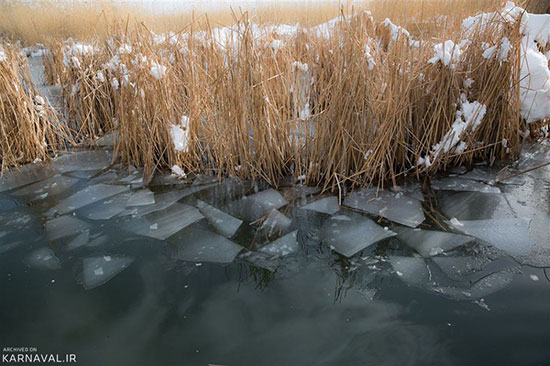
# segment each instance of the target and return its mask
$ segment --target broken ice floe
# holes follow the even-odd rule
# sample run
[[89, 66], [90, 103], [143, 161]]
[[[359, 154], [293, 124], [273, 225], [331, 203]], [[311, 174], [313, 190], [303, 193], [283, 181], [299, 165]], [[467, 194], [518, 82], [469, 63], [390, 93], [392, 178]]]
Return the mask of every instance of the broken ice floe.
[[490, 244], [514, 257], [528, 255], [532, 250], [534, 243], [529, 234], [529, 226], [531, 220], [525, 219], [512, 219], [467, 220], [467, 221], [451, 220], [451, 224], [455, 229], [464, 233], [475, 237], [485, 242]]
[[420, 257], [413, 257], [391, 256], [389, 261], [397, 275], [405, 282], [418, 286], [422, 286], [428, 284], [430, 280], [430, 273], [424, 258]]
[[131, 192], [126, 192], [110, 197], [100, 202], [94, 203], [86, 206], [82, 208], [77, 211], [78, 216], [93, 220], [107, 220], [112, 218], [126, 211], [126, 208], [128, 200], [131, 196]]
[[356, 254], [362, 250], [375, 243], [382, 240], [396, 235], [397, 234], [381, 227], [369, 218], [357, 216], [348, 221], [331, 219], [326, 221], [323, 230], [323, 234], [324, 242], [339, 253], [345, 256], [350, 257]]
[[208, 221], [215, 229], [219, 233], [224, 236], [229, 238], [233, 236], [237, 231], [243, 222], [243, 221], [232, 216], [200, 200], [197, 201], [197, 206], [201, 213], [205, 216]]
[[63, 173], [77, 171], [100, 170], [106, 169], [111, 165], [112, 157], [111, 153], [103, 150], [95, 150], [91, 151], [83, 151], [72, 153], [68, 153], [53, 159], [52, 164], [58, 171]]
[[79, 180], [75, 178], [68, 177], [60, 175], [56, 175], [54, 176], [32, 184], [11, 193], [12, 196], [21, 197], [25, 197], [32, 201], [43, 199], [50, 196], [54, 196], [62, 193], [66, 191], [76, 184]]
[[340, 210], [339, 202], [337, 197], [328, 197], [310, 203], [306, 205], [301, 207], [303, 209], [310, 210], [331, 215], [334, 214]]
[[80, 191], [65, 199], [55, 206], [52, 210], [61, 214], [67, 213], [96, 202], [126, 191], [130, 189], [125, 186], [117, 186], [102, 184], [97, 184], [88, 187]]
[[297, 230], [292, 232], [268, 244], [260, 249], [259, 251], [268, 254], [279, 256], [285, 256], [293, 253], [297, 251], [298, 249], [297, 234]]
[[435, 190], [465, 191], [488, 193], [501, 193], [500, 189], [497, 187], [491, 186], [477, 180], [467, 179], [460, 177], [448, 177], [442, 179], [431, 181], [431, 187]]
[[437, 231], [402, 228], [397, 227], [393, 230], [398, 234], [397, 238], [402, 242], [416, 251], [424, 257], [430, 257], [453, 249], [457, 247], [461, 246], [474, 240], [474, 238], [468, 236], [457, 234]]
[[180, 231], [184, 228], [204, 218], [200, 211], [194, 207], [185, 204], [175, 203], [163, 210], [152, 213], [139, 218], [131, 218], [121, 225], [123, 228], [138, 235], [145, 236], [161, 240], [165, 240], [176, 233]]
[[515, 274], [512, 270], [508, 270], [492, 273], [479, 280], [470, 287], [468, 288], [464, 288], [448, 286], [443, 286], [434, 288], [435, 291], [440, 294], [451, 299], [459, 301], [471, 301], [484, 298], [505, 288], [513, 281]]
[[83, 287], [87, 290], [95, 288], [104, 284], [131, 265], [133, 261], [133, 258], [126, 257], [104, 256], [99, 257], [92, 257], [83, 259], [82, 282]]
[[272, 189], [268, 189], [242, 198], [236, 201], [231, 202], [227, 205], [228, 211], [233, 213], [238, 216], [243, 218], [248, 221], [253, 221], [258, 219], [265, 215], [273, 209], [278, 209], [289, 203], [282, 197], [280, 193]]
[[50, 240], [56, 240], [67, 237], [79, 234], [83, 231], [90, 228], [90, 225], [72, 216], [62, 216], [57, 218], [50, 220], [46, 222], [45, 227], [47, 235]]
[[16, 241], [18, 242], [5, 243], [1, 244], [0, 247], [0, 255], [1, 255], [13, 249], [14, 249], [22, 244], [22, 242]]
[[380, 192], [375, 188], [357, 191], [346, 197], [343, 203], [346, 206], [363, 211], [370, 214], [381, 216], [391, 221], [410, 227], [416, 227], [425, 220], [421, 202], [402, 193], [393, 193], [385, 190]]
[[433, 262], [451, 279], [457, 281], [464, 281], [469, 276], [476, 272], [481, 271], [490, 261], [487, 257], [479, 256], [471, 256], [451, 257], [437, 256], [432, 258]]
[[194, 230], [186, 233], [181, 237], [173, 254], [173, 258], [186, 261], [197, 262], [231, 263], [243, 248], [223, 236], [204, 230]]
[[87, 245], [89, 241], [90, 235], [89, 229], [85, 229], [79, 234], [70, 241], [65, 247], [66, 250], [73, 250], [81, 247]]
[[271, 272], [275, 272], [280, 265], [282, 261], [278, 257], [273, 255], [261, 252], [248, 251], [239, 255], [238, 259], [246, 263], [255, 267], [264, 269]]
[[277, 233], [283, 233], [287, 232], [292, 225], [292, 221], [285, 215], [278, 210], [274, 209], [269, 214], [263, 222], [261, 228], [261, 229], [266, 231], [267, 235], [270, 236]]
[[12, 168], [4, 173], [0, 181], [0, 192], [6, 191], [49, 178], [59, 173], [56, 169], [49, 164], [41, 163], [35, 164], [28, 164], [18, 168]]
[[127, 202], [126, 206], [128, 207], [141, 206], [150, 205], [155, 203], [154, 193], [152, 192], [148, 189], [142, 189], [138, 191], [133, 193], [132, 193]]
[[61, 261], [55, 255], [53, 251], [49, 248], [42, 248], [32, 252], [28, 257], [28, 263], [33, 267], [39, 269], [49, 270], [53, 270], [61, 268]]
[[475, 192], [459, 192], [455, 193], [449, 192], [443, 195], [438, 202], [442, 213], [449, 218], [456, 218], [459, 220], [473, 220], [495, 218], [506, 218], [512, 216], [512, 212], [503, 195], [501, 194], [494, 194]]

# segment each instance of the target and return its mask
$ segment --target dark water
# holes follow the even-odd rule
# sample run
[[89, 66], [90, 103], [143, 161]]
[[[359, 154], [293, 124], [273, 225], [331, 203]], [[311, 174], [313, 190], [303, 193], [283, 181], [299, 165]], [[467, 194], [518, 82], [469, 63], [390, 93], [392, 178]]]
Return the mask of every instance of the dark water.
[[[138, 234], [174, 205], [140, 218], [134, 211], [118, 213], [108, 220], [90, 220], [88, 215], [99, 205], [114, 206], [116, 195], [62, 214], [59, 202], [91, 185], [104, 184], [111, 187], [130, 187], [118, 196], [142, 190], [139, 175], [125, 170], [109, 171], [96, 157], [83, 164], [80, 157], [73, 165], [62, 161], [46, 187], [21, 185], [0, 191], [0, 347], [37, 347], [38, 353], [77, 354], [77, 365], [550, 365], [550, 282], [545, 267], [550, 265], [548, 201], [550, 170], [540, 169], [522, 177], [515, 185], [497, 184], [503, 193], [436, 191], [424, 190], [426, 211], [464, 220], [516, 217], [529, 219], [529, 237], [518, 241], [517, 248], [533, 241], [528, 254], [504, 251], [479, 240], [424, 258], [398, 238], [383, 239], [348, 259], [332, 250], [323, 233], [336, 216], [378, 218], [342, 208], [332, 215], [299, 208], [322, 197], [291, 186], [279, 189], [289, 203], [278, 210], [292, 220], [290, 226], [270, 234], [257, 228], [255, 205], [237, 200], [266, 188], [253, 183], [228, 180], [220, 186], [203, 179], [203, 185], [188, 186], [159, 180], [152, 188], [157, 203], [173, 192], [185, 192], [176, 205], [196, 206], [199, 199], [245, 220], [231, 240], [244, 248], [231, 264], [181, 260], [180, 250], [208, 233], [217, 231], [212, 223], [202, 218], [164, 240]], [[104, 284], [90, 284], [84, 273], [86, 258], [128, 261]], [[297, 229], [298, 250], [287, 256], [242, 257], [248, 248], [255, 254], [265, 244]], [[71, 235], [58, 234], [48, 224], [57, 217], [71, 217], [89, 225], [85, 230], [75, 229], [73, 221], [63, 230]], [[546, 156], [525, 154], [522, 165], [535, 164]], [[452, 260], [458, 272], [444, 272], [440, 258]], [[412, 258], [411, 267], [403, 269], [395, 263], [396, 258]], [[384, 219], [376, 223], [397, 231], [400, 226]], [[428, 217], [422, 229], [440, 229]], [[86, 235], [79, 247], [74, 240], [84, 231]]]

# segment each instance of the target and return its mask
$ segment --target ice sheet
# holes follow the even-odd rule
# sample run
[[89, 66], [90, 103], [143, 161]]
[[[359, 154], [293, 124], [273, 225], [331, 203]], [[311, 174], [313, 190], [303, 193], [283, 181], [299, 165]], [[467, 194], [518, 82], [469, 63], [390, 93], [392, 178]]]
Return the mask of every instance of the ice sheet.
[[154, 193], [148, 189], [142, 189], [132, 193], [128, 200], [127, 204], [127, 207], [131, 207], [140, 206], [150, 205], [155, 203]]
[[215, 233], [203, 230], [193, 230], [183, 235], [179, 241], [173, 256], [175, 259], [194, 262], [204, 262], [227, 263], [231, 263], [243, 248], [226, 238]]
[[32, 252], [28, 257], [28, 262], [31, 267], [39, 269], [48, 270], [55, 270], [61, 268], [61, 261], [55, 255], [53, 251], [49, 248], [42, 248]]
[[77, 171], [100, 170], [108, 168], [111, 164], [112, 158], [112, 154], [109, 152], [101, 150], [95, 150], [91, 151], [82, 151], [63, 155], [56, 158], [52, 161], [52, 165], [59, 171], [63, 173]]
[[224, 236], [229, 238], [233, 236], [237, 231], [241, 225], [242, 225], [243, 221], [232, 216], [214, 207], [209, 205], [203, 201], [199, 200], [197, 202], [197, 206], [202, 214], [205, 216], [208, 221], [215, 229], [219, 233]]
[[102, 184], [98, 184], [87, 187], [82, 190], [65, 199], [53, 208], [53, 211], [63, 214], [79, 209], [93, 203], [121, 193], [129, 190], [129, 188], [125, 186], [118, 186]]
[[371, 245], [379, 241], [396, 235], [396, 233], [384, 229], [368, 218], [359, 216], [352, 216], [350, 221], [337, 219], [330, 219], [326, 221], [323, 230], [323, 241], [337, 252], [345, 256], [350, 257]]
[[301, 207], [303, 209], [310, 210], [331, 215], [332, 215], [339, 211], [340, 209], [337, 197], [328, 197], [310, 203], [306, 205]]
[[4, 173], [0, 180], [0, 192], [2, 192], [17, 188], [49, 178], [59, 173], [51, 164], [41, 163], [29, 164], [16, 168], [12, 168]]
[[45, 227], [48, 237], [51, 241], [79, 234], [85, 230], [90, 229], [90, 225], [85, 222], [80, 220], [73, 216], [60, 216], [60, 217], [50, 220], [46, 222]]
[[113, 256], [103, 256], [99, 257], [95, 257], [85, 258], [83, 261], [82, 284], [85, 289], [88, 290], [101, 286], [109, 281], [132, 264], [134, 258]]
[[393, 229], [398, 234], [397, 238], [404, 243], [416, 251], [424, 257], [429, 257], [451, 250], [474, 240], [474, 238], [463, 235], [438, 231], [402, 228], [403, 227], [397, 227]]
[[470, 179], [466, 179], [459, 177], [448, 177], [439, 180], [435, 180], [431, 182], [431, 187], [435, 190], [463, 191], [477, 192], [486, 193], [501, 193], [500, 188], [488, 185], [480, 181]]
[[297, 234], [297, 230], [292, 232], [268, 244], [260, 249], [259, 251], [264, 253], [282, 257], [296, 252], [298, 249]]
[[269, 214], [263, 222], [261, 228], [262, 230], [266, 231], [267, 235], [270, 236], [274, 234], [280, 233], [284, 233], [288, 231], [292, 224], [292, 222], [287, 216], [283, 214], [278, 210], [274, 209]]
[[424, 258], [420, 257], [413, 257], [391, 256], [389, 261], [399, 278], [408, 283], [419, 286], [423, 286], [429, 283], [430, 279], [430, 276], [428, 268]]
[[93, 220], [107, 220], [112, 218], [126, 210], [126, 205], [131, 195], [131, 192], [126, 192], [110, 197], [100, 202], [94, 203], [86, 206], [82, 208], [77, 211], [77, 216]]
[[80, 181], [75, 178], [59, 175], [55, 175], [56, 176], [31, 184], [10, 194], [13, 196], [20, 197], [25, 197], [31, 201], [38, 200], [63, 193]]
[[394, 193], [387, 191], [378, 191], [374, 188], [354, 192], [349, 196], [345, 198], [343, 204], [346, 206], [366, 212], [375, 215], [381, 216], [391, 221], [410, 227], [416, 227], [425, 220], [421, 202], [402, 193]]

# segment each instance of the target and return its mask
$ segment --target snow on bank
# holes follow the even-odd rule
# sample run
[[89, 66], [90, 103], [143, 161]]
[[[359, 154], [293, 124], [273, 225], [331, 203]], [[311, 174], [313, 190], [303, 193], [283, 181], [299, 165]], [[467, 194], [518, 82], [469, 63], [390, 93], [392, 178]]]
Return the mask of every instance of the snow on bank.
[[65, 47], [63, 54], [63, 64], [68, 68], [72, 66], [76, 68], [80, 68], [81, 64], [79, 58], [80, 56], [93, 55], [95, 50], [93, 46], [89, 44], [77, 43]]
[[0, 62], [3, 62], [7, 60], [7, 56], [1, 44], [0, 46]]

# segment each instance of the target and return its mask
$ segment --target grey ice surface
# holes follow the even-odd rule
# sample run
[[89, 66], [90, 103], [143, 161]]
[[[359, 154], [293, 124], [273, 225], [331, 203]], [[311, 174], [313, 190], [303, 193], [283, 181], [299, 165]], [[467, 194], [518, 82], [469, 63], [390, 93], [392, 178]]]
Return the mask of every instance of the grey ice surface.
[[52, 165], [59, 171], [63, 173], [78, 171], [101, 170], [108, 168], [111, 164], [112, 159], [112, 155], [110, 152], [102, 150], [87, 150], [71, 153], [67, 153], [56, 158], [52, 161]]
[[279, 233], [283, 233], [287, 232], [292, 225], [292, 220], [290, 219], [279, 211], [275, 209], [273, 209], [262, 223], [261, 229], [266, 231], [268, 236]]
[[350, 220], [330, 219], [326, 221], [323, 230], [324, 242], [339, 253], [345, 256], [350, 257], [356, 254], [362, 250], [379, 241], [396, 235], [396, 233], [381, 227], [369, 218], [360, 216], [352, 216]]
[[331, 215], [332, 215], [340, 210], [340, 208], [337, 197], [327, 197], [315, 201], [301, 207], [303, 209], [310, 210]]
[[42, 248], [34, 251], [29, 254], [28, 258], [28, 262], [31, 267], [39, 269], [48, 270], [55, 270], [61, 268], [61, 261], [55, 255], [53, 251], [49, 248]]
[[54, 219], [52, 219], [46, 222], [45, 227], [47, 235], [50, 240], [56, 240], [67, 237], [79, 234], [85, 230], [90, 229], [90, 225], [85, 222], [80, 220], [73, 216], [61, 216]]
[[273, 189], [268, 189], [242, 198], [236, 201], [230, 202], [228, 205], [228, 210], [236, 215], [248, 221], [253, 221], [258, 219], [265, 215], [274, 209], [278, 209], [288, 204], [281, 194]]
[[215, 229], [219, 233], [224, 236], [229, 238], [235, 235], [240, 226], [242, 225], [243, 221], [232, 216], [204, 202], [205, 201], [197, 200], [197, 206], [201, 213], [205, 216], [208, 221]]
[[132, 193], [128, 200], [126, 205], [127, 207], [142, 206], [151, 205], [155, 203], [154, 193], [148, 189], [144, 188]]
[[278, 269], [281, 264], [280, 258], [267, 253], [251, 251], [247, 251], [239, 255], [238, 259], [255, 267], [267, 270], [267, 271], [274, 272]]
[[70, 241], [65, 247], [66, 250], [73, 250], [79, 248], [88, 244], [90, 236], [90, 233], [88, 229], [85, 229], [79, 234]]
[[451, 220], [451, 224], [455, 229], [482, 240], [507, 253], [515, 257], [528, 255], [534, 247], [534, 243], [529, 234], [529, 230], [530, 220], [526, 219], [499, 219], [477, 220], [465, 221]]
[[499, 193], [501, 192], [499, 188], [494, 186], [489, 185], [477, 180], [467, 179], [460, 177], [447, 177], [442, 179], [431, 181], [431, 187], [436, 190], [464, 191], [468, 191], [486, 193]]
[[425, 259], [421, 257], [414, 257], [392, 256], [389, 261], [399, 278], [405, 282], [418, 286], [422, 286], [428, 284], [430, 280], [430, 274]]
[[297, 230], [285, 235], [261, 248], [259, 251], [264, 253], [283, 257], [296, 252], [298, 249], [297, 234]]
[[82, 190], [61, 201], [60, 203], [53, 208], [53, 211], [63, 214], [76, 210], [80, 208], [123, 192], [128, 191], [129, 188], [125, 186], [118, 186], [102, 184], [98, 184], [89, 186]]
[[102, 256], [98, 257], [92, 257], [83, 259], [82, 280], [82, 284], [85, 289], [89, 290], [105, 284], [132, 264], [133, 258], [128, 257], [110, 256]]
[[59, 173], [51, 164], [41, 163], [37, 163], [35, 164], [29, 164], [16, 168], [11, 168], [5, 172], [0, 180], [0, 192], [2, 192], [17, 188], [49, 178]]
[[131, 196], [131, 192], [123, 192], [123, 193], [110, 197], [102, 201], [91, 204], [86, 206], [82, 208], [77, 211], [77, 215], [81, 217], [93, 220], [107, 220], [112, 218], [126, 211], [126, 207], [128, 200]]
[[343, 205], [374, 215], [378, 215], [396, 223], [411, 227], [416, 227], [425, 220], [421, 201], [410, 197], [401, 192], [397, 193], [393, 193], [385, 190], [379, 191], [373, 188], [354, 192], [344, 199]]
[[26, 197], [30, 201], [34, 201], [46, 198], [47, 197], [60, 194], [66, 191], [80, 181], [75, 178], [64, 176], [59, 174], [52, 177], [32, 184], [11, 193], [12, 196], [21, 197]]
[[129, 217], [122, 225], [125, 230], [135, 234], [149, 237], [161, 240], [165, 240], [186, 227], [204, 218], [200, 211], [194, 207], [184, 204], [174, 203], [167, 208], [138, 218]]
[[177, 247], [173, 253], [173, 258], [180, 260], [194, 262], [231, 263], [243, 248], [230, 240], [222, 236], [215, 233], [203, 230], [193, 230], [183, 235], [178, 239]]
[[489, 261], [488, 258], [481, 256], [452, 256], [447, 257], [443, 256], [437, 256], [431, 258], [438, 267], [450, 278], [456, 281], [462, 281], [474, 273], [482, 270]]
[[397, 238], [401, 241], [424, 257], [430, 257], [453, 249], [457, 247], [461, 246], [474, 240], [474, 238], [468, 236], [446, 232], [427, 230], [403, 228], [404, 227], [397, 227], [392, 229], [398, 234]]

